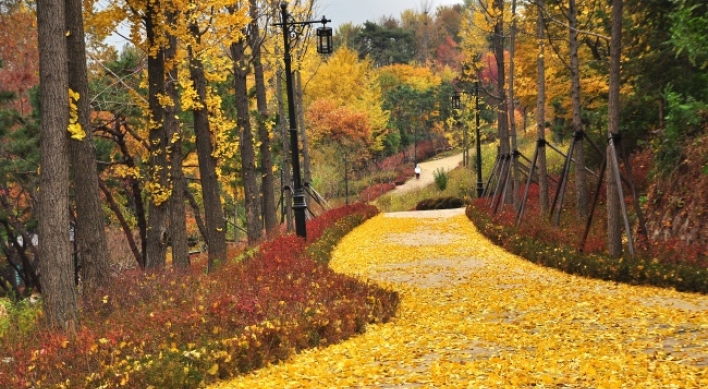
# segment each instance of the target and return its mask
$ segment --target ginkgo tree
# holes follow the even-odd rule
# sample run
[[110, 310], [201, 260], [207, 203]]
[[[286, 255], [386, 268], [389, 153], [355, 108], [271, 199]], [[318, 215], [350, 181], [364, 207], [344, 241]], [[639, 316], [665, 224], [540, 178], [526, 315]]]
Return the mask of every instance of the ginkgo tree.
[[[348, 112], [363, 114], [367, 122], [368, 141], [367, 146], [370, 152], [380, 152], [383, 148], [383, 141], [387, 134], [387, 125], [389, 113], [384, 110], [381, 105], [381, 89], [379, 85], [377, 74], [371, 62], [367, 60], [358, 60], [356, 51], [343, 47], [334, 52], [330, 59], [324, 64], [307, 70], [317, 74], [309, 82], [305, 91], [304, 104], [308, 112], [314, 112], [310, 108], [315, 102], [324, 100], [331, 103], [329, 107], [337, 109], [341, 107], [348, 107]], [[329, 131], [339, 131], [339, 129], [332, 129]], [[322, 127], [318, 131], [323, 131]]]
[[[163, 263], [166, 240], [166, 215], [163, 208], [175, 189], [172, 185], [168, 167], [170, 150], [180, 142], [191, 141], [189, 136], [180, 135], [173, 127], [181, 125], [171, 117], [165, 118], [164, 111], [169, 108], [173, 116], [182, 112], [191, 112], [199, 162], [199, 174], [204, 202], [206, 220], [205, 239], [210, 242], [209, 263], [225, 257], [224, 226], [219, 185], [219, 158], [232, 158], [235, 144], [229, 138], [235, 123], [223, 114], [221, 97], [214, 93], [213, 85], [226, 81], [232, 67], [228, 58], [223, 55], [223, 49], [242, 36], [240, 31], [247, 23], [246, 8], [233, 8], [229, 11], [229, 5], [185, 2], [153, 2], [147, 3], [127, 1], [115, 3], [95, 13], [90, 19], [96, 34], [109, 32], [118, 22], [127, 21], [131, 24], [130, 40], [147, 54], [147, 98], [136, 101], [146, 114], [137, 134], [151, 139], [147, 145], [151, 148], [145, 174], [140, 173], [146, 180], [145, 188], [150, 194], [149, 227], [146, 234], [159, 233], [152, 239], [145, 235], [143, 240], [159, 242], [147, 248], [145, 254], [149, 267], [154, 264], [148, 257], [154, 257], [156, 267]], [[165, 89], [167, 73], [174, 71], [168, 82], [175, 82], [177, 88], [168, 94]], [[169, 58], [165, 58], [165, 53], [174, 49]], [[141, 18], [145, 21], [145, 30], [142, 29]]]

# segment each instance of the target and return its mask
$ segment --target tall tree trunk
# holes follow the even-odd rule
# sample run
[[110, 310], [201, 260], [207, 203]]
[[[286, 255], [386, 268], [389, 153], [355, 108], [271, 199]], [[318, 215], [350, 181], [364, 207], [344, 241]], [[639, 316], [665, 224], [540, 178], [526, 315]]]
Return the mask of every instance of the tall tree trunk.
[[167, 229], [169, 196], [169, 166], [167, 158], [168, 135], [164, 125], [164, 109], [159, 101], [159, 97], [164, 95], [165, 90], [164, 53], [159, 41], [161, 30], [160, 14], [161, 4], [159, 0], [155, 0], [148, 3], [145, 13], [144, 20], [146, 29], [148, 50], [149, 54], [147, 60], [148, 83], [149, 127], [149, 162], [147, 179], [151, 187], [149, 193], [147, 240], [145, 259], [145, 268], [151, 269], [164, 267], [166, 260], [166, 253], [168, 245], [168, 233]]
[[541, 214], [548, 214], [549, 206], [548, 180], [547, 173], [547, 163], [545, 141], [545, 105], [546, 101], [545, 86], [545, 41], [544, 34], [545, 22], [543, 17], [543, 13], [545, 8], [544, 0], [539, 0], [538, 5], [537, 38], [539, 46], [538, 63], [538, 92], [536, 112], [537, 119], [538, 159], [539, 185], [539, 206]]
[[571, 83], [572, 117], [572, 124], [575, 144], [574, 149], [575, 169], [576, 203], [577, 218], [580, 220], [588, 218], [588, 204], [587, 181], [585, 166], [583, 129], [581, 113], [580, 86], [580, 69], [578, 55], [578, 50], [577, 13], [576, 0], [569, 0], [569, 10], [570, 60]]
[[[620, 82], [621, 38], [622, 30], [622, 16], [623, 0], [612, 0], [612, 22], [610, 48], [610, 74], [608, 108], [609, 113], [608, 136], [612, 137], [619, 134], [620, 119], [619, 114]], [[612, 173], [615, 162], [608, 146], [606, 154], [607, 162], [607, 209], [608, 231], [608, 251], [611, 256], [618, 257], [622, 254], [620, 201], [618, 197], [618, 189]]]
[[513, 155], [512, 188], [512, 200], [514, 209], [518, 209], [520, 204], [519, 193], [520, 172], [519, 170], [517, 140], [517, 131], [515, 117], [515, 110], [514, 71], [514, 63], [516, 28], [516, 0], [512, 0], [512, 22], [510, 36], [510, 50], [509, 73], [509, 118], [511, 141], [511, 147]]
[[[182, 131], [178, 116], [180, 112], [180, 95], [177, 84], [178, 76], [176, 57], [177, 40], [176, 36], [169, 36], [169, 46], [165, 51], [166, 61], [169, 66], [168, 77], [166, 84], [166, 93], [173, 103], [165, 108], [165, 126], [171, 140], [170, 151], [170, 173], [172, 180], [170, 203], [170, 236], [172, 251], [172, 266], [176, 268], [185, 268], [189, 266], [189, 251], [187, 240], [185, 198], [184, 193], [185, 181], [182, 169]], [[170, 14], [168, 18], [171, 23], [174, 19], [174, 15]]]
[[96, 286], [101, 285], [109, 276], [109, 257], [101, 203], [96, 160], [96, 153], [90, 116], [85, 39], [81, 0], [66, 0], [66, 27], [68, 32], [67, 43], [69, 66], [69, 87], [80, 96], [77, 103], [78, 121], [86, 134], [83, 140], [72, 140], [70, 144], [74, 175], [74, 181], [76, 220], [75, 240], [77, 250], [76, 257], [81, 270], [81, 276], [84, 292], [89, 292]]
[[260, 219], [254, 148], [253, 135], [250, 122], [247, 82], [247, 64], [245, 58], [245, 41], [241, 39], [231, 45], [231, 52], [234, 63], [234, 83], [238, 128], [239, 126], [240, 141], [239, 145], [241, 156], [244, 187], [245, 207], [248, 244], [255, 244], [261, 239], [262, 231]]
[[[212, 134], [209, 123], [207, 101], [207, 88], [204, 64], [194, 56], [193, 48], [189, 47], [190, 72], [199, 103], [192, 109], [199, 165], [200, 179], [204, 204], [204, 211], [207, 229], [208, 249], [208, 271], [212, 270], [215, 261], [226, 261], [225, 221], [221, 202], [218, 178], [216, 172], [217, 161], [213, 154]], [[199, 30], [198, 25], [192, 24], [189, 29], [199, 45], [200, 39], [198, 38]]]
[[[287, 231], [290, 232], [294, 231], [294, 225], [292, 205], [293, 201], [292, 183], [290, 139], [288, 133], [289, 129], [286, 121], [287, 115], [285, 109], [285, 103], [283, 100], [283, 92], [282, 79], [284, 72], [280, 69], [276, 75], [276, 85], [280, 122], [280, 129], [283, 149], [282, 152], [282, 173], [281, 188], [282, 200], [284, 203], [284, 211]], [[284, 190], [285, 186], [289, 186], [290, 190]]]
[[278, 232], [278, 223], [276, 211], [275, 196], [275, 181], [272, 168], [273, 164], [271, 152], [271, 148], [270, 133], [266, 121], [268, 117], [268, 113], [265, 78], [261, 57], [261, 48], [263, 41], [260, 36], [258, 21], [258, 9], [256, 0], [250, 0], [250, 11], [252, 20], [251, 29], [249, 37], [249, 45], [253, 54], [253, 65], [255, 81], [258, 116], [257, 120], [258, 132], [258, 140], [260, 144], [261, 187], [263, 220], [265, 224], [266, 235], [271, 236]]
[[[497, 122], [500, 142], [500, 154], [505, 157], [503, 158], [504, 167], [501, 171], [502, 175], [502, 182], [507, 179], [510, 167], [510, 143], [508, 125], [508, 108], [505, 87], [504, 45], [503, 28], [503, 10], [504, 4], [503, 0], [496, 0], [494, 4], [495, 11], [498, 15], [494, 28], [494, 32], [492, 42], [495, 53], [497, 68], [497, 88], [499, 96], [497, 117], [498, 123]], [[506, 190], [507, 197], [500, 201], [505, 201], [510, 200], [511, 191]]]
[[[299, 122], [298, 126], [300, 129], [300, 139], [302, 146], [303, 165], [304, 185], [311, 184], [312, 179], [311, 172], [311, 167], [309, 149], [306, 132], [306, 127], [304, 117], [304, 88], [302, 84], [301, 72], [297, 71], [295, 74], [296, 97], [297, 117]], [[305, 192], [308, 199], [307, 204], [310, 204], [309, 197], [309, 193]]]
[[78, 324], [78, 307], [76, 293], [74, 286], [74, 269], [69, 238], [70, 219], [69, 214], [69, 170], [70, 160], [68, 124], [69, 124], [68, 65], [66, 38], [65, 9], [63, 0], [39, 0], [37, 4], [37, 13], [39, 57], [41, 120], [40, 165], [39, 222], [39, 254], [40, 260], [39, 267], [44, 300], [45, 314], [50, 325], [74, 332]]

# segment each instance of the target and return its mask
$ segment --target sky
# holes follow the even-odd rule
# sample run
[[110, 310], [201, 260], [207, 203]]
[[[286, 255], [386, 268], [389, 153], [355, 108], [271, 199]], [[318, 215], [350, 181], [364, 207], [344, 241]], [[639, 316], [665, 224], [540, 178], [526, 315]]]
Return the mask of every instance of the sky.
[[324, 16], [332, 21], [332, 27], [335, 31], [339, 25], [349, 22], [356, 24], [362, 24], [367, 21], [378, 22], [381, 17], [388, 16], [392, 16], [397, 19], [400, 19], [400, 14], [405, 10], [410, 9], [422, 11], [423, 4], [427, 3], [433, 13], [440, 5], [447, 5], [462, 4], [464, 0], [317, 0], [317, 11], [314, 16], [316, 20]]
[[[378, 22], [381, 17], [391, 16], [399, 20], [401, 13], [405, 10], [411, 9], [421, 11], [424, 4], [428, 5], [433, 13], [439, 6], [444, 5], [448, 6], [456, 4], [462, 4], [464, 0], [317, 0], [316, 5], [316, 11], [312, 18], [318, 20], [323, 16], [333, 21], [329, 25], [335, 32], [340, 25], [350, 22], [362, 25], [367, 21]], [[124, 39], [114, 36], [108, 38], [107, 42], [119, 48], [123, 46]], [[122, 33], [127, 34], [128, 30], [123, 24], [121, 29]], [[111, 0], [102, 0], [98, 3], [107, 3]]]

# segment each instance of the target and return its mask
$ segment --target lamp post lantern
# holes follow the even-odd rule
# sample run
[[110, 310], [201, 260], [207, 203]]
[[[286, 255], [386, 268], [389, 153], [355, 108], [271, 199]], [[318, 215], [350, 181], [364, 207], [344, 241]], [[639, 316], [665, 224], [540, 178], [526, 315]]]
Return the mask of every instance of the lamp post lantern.
[[272, 24], [283, 27], [284, 61], [286, 80], [286, 88], [288, 100], [289, 129], [293, 175], [293, 209], [295, 217], [296, 236], [306, 239], [306, 211], [307, 207], [300, 170], [297, 123], [294, 99], [294, 90], [292, 68], [292, 60], [290, 52], [290, 41], [292, 35], [296, 37], [302, 32], [296, 28], [315, 23], [322, 23], [323, 26], [317, 29], [317, 35], [318, 41], [317, 52], [327, 54], [333, 52], [332, 39], [332, 28], [326, 27], [326, 23], [332, 22], [323, 16], [321, 20], [311, 20], [299, 22], [293, 20], [287, 9], [287, 2], [280, 3], [282, 22]]

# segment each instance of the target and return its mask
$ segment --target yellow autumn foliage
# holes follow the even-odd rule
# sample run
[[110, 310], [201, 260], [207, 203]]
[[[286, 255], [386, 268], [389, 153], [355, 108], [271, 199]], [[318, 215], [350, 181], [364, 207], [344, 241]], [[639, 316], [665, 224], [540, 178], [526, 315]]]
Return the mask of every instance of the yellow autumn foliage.
[[383, 110], [381, 106], [382, 97], [377, 75], [370, 61], [366, 60], [359, 60], [356, 52], [346, 47], [342, 47], [335, 51], [325, 64], [313, 63], [308, 69], [308, 74], [317, 74], [309, 80], [305, 92], [304, 104], [308, 106], [317, 100], [326, 100], [330, 102], [336, 107], [348, 106], [353, 111], [364, 113], [367, 117], [370, 131], [374, 140], [372, 150], [377, 151], [383, 147], [382, 142], [385, 135], [389, 116], [388, 112]]
[[80, 93], [73, 91], [70, 87], [68, 91], [69, 101], [69, 122], [67, 130], [71, 134], [71, 138], [75, 140], [82, 140], [85, 138], [86, 134], [84, 130], [79, 122], [78, 113], [78, 108], [77, 103], [80, 98]]
[[532, 264], [495, 246], [477, 232], [461, 210], [452, 210], [378, 215], [346, 236], [334, 252], [331, 266], [338, 271], [394, 288], [403, 295], [400, 315], [390, 324], [369, 326], [365, 335], [326, 348], [307, 350], [287, 361], [217, 385], [212, 388], [379, 388], [410, 387], [435, 388], [708, 388], [708, 297], [654, 288], [629, 286], [572, 276]]

